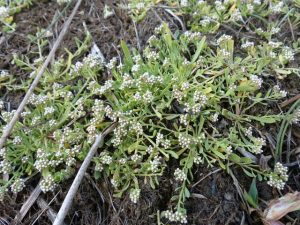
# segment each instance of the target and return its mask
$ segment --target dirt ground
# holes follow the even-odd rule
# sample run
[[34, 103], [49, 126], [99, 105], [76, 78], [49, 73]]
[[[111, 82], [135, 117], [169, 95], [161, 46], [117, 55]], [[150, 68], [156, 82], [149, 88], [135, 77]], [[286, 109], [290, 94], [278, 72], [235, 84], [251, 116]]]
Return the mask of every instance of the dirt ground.
[[[157, 212], [165, 210], [170, 203], [170, 199], [176, 187], [171, 183], [172, 171], [166, 171], [160, 182], [159, 189], [154, 191], [147, 186], [142, 188], [141, 200], [136, 204], [130, 203], [128, 195], [121, 199], [113, 198], [112, 188], [107, 180], [101, 180], [96, 183], [87, 174], [75, 198], [74, 203], [65, 221], [71, 225], [81, 225], [86, 224], [95, 225], [100, 224], [121, 225], [125, 224], [132, 225], [151, 225], [157, 224]], [[155, 12], [149, 11], [148, 15], [141, 23], [137, 24], [136, 31], [133, 22], [126, 12], [118, 7], [119, 1], [109, 0], [105, 1], [93, 0], [86, 0], [81, 6], [73, 21], [69, 31], [56, 55], [64, 54], [63, 47], [72, 51], [75, 47], [74, 36], [82, 40], [85, 35], [85, 26], [92, 35], [93, 40], [100, 48], [107, 60], [120, 54], [119, 47], [120, 41], [124, 40], [132, 47], [144, 46], [156, 26], [160, 24], [162, 19], [168, 22], [174, 30], [180, 29], [179, 23], [160, 8]], [[193, 195], [186, 202], [189, 224], [206, 225], [231, 225], [261, 224], [257, 212], [249, 215], [242, 201], [231, 177], [223, 171], [209, 174], [217, 168], [209, 168], [199, 167], [195, 172], [195, 182], [203, 180], [196, 185], [188, 187]], [[17, 29], [14, 33], [7, 35], [5, 40], [0, 46], [0, 69], [6, 69], [16, 76], [25, 76], [24, 72], [11, 63], [14, 54], [25, 54], [30, 58], [35, 46], [27, 39], [27, 34], [35, 34], [38, 28], [47, 28], [54, 34], [49, 40], [52, 44], [58, 35], [62, 25], [70, 13], [72, 6], [50, 26], [51, 22], [62, 8], [53, 1], [37, 1], [35, 5], [17, 14], [14, 18], [17, 24]], [[36, 178], [21, 195], [10, 197], [0, 204], [0, 224], [6, 224], [5, 221], [12, 221], [36, 184]], [[40, 196], [47, 202], [51, 202], [50, 207], [57, 212], [72, 182], [70, 180], [54, 192]], [[35, 203], [21, 224], [52, 224], [46, 214]], [[291, 169], [291, 178], [286, 191], [291, 190], [300, 190], [300, 172], [296, 167]], [[258, 183], [258, 187], [262, 200], [267, 201], [277, 197], [268, 186]], [[11, 103], [12, 107], [16, 109], [24, 93], [13, 93], [7, 95], [5, 100]], [[248, 188], [252, 180], [235, 170], [234, 175], [243, 186], [242, 188]], [[114, 9], [116, 15], [107, 19], [103, 19], [103, 8], [106, 3]], [[299, 93], [300, 87], [291, 81], [285, 81], [291, 93]], [[300, 136], [300, 131], [296, 130], [291, 139], [292, 147], [298, 145], [293, 139]], [[269, 130], [271, 137], [276, 138], [276, 130]], [[290, 214], [290, 218], [300, 218], [300, 214]]]

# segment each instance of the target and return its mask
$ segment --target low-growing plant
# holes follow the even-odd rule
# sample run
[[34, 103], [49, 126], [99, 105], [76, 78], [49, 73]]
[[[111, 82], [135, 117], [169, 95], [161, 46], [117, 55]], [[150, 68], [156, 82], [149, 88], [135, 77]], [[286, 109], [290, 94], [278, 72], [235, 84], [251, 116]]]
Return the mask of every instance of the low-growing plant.
[[[262, 129], [264, 125], [275, 123], [283, 118], [284, 114], [272, 114], [272, 105], [288, 94], [277, 85], [271, 86], [263, 80], [272, 78], [276, 83], [276, 70], [295, 72], [286, 66], [293, 51], [289, 47], [290, 54], [286, 55], [286, 47], [279, 45], [274, 46], [264, 43], [244, 47], [236, 46], [232, 36], [223, 35], [212, 45], [206, 37], [196, 32], [187, 32], [176, 38], [169, 29], [166, 23], [156, 29], [156, 35], [151, 37], [142, 55], [135, 50], [130, 51], [124, 42], [121, 43], [124, 57], [121, 61], [115, 57], [103, 68], [103, 62], [97, 54], [91, 53], [81, 60], [73, 64], [87, 47], [89, 36], [85, 42], [78, 46], [78, 51], [73, 54], [68, 52], [68, 59], [59, 58], [43, 76], [39, 87], [35, 92], [8, 140], [5, 148], [1, 149], [1, 172], [10, 176], [8, 181], [1, 180], [1, 195], [10, 190], [16, 194], [24, 188], [26, 180], [38, 173], [42, 175], [41, 187], [44, 192], [52, 190], [57, 184], [70, 177], [75, 170], [76, 163], [82, 161], [98, 133], [113, 123], [118, 124], [110, 138], [106, 140], [104, 148], [93, 160], [95, 178], [109, 177], [117, 197], [122, 197], [127, 190], [132, 203], [137, 203], [141, 193], [141, 181], [153, 187], [157, 187], [166, 167], [173, 170], [176, 187], [176, 195], [172, 197], [170, 209], [161, 214], [171, 221], [187, 222], [185, 201], [190, 195], [189, 186], [193, 181], [193, 171], [200, 163], [209, 167], [216, 166], [228, 171], [233, 167], [240, 167], [249, 177], [257, 177], [259, 181], [268, 180], [269, 185], [282, 189], [287, 179], [287, 169], [278, 162], [274, 171], [259, 167], [253, 156], [263, 153], [266, 142]], [[24, 69], [33, 70], [30, 77], [23, 85], [28, 85], [39, 67], [40, 61], [22, 63], [21, 58], [15, 58], [15, 62]], [[5, 112], [2, 106], [1, 118], [8, 123], [14, 112]], [[104, 80], [102, 76], [107, 70], [109, 79]], [[276, 52], [276, 58], [269, 54], [270, 50]], [[300, 116], [295, 114], [294, 121]], [[265, 110], [258, 110], [261, 105]]]

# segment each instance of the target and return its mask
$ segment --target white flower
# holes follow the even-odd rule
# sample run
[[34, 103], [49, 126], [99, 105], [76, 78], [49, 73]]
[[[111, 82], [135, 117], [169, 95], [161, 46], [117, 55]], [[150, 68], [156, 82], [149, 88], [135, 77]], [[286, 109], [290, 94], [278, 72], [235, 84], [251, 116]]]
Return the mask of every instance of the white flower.
[[241, 48], [245, 49], [251, 47], [255, 46], [254, 45], [254, 42], [250, 42], [249, 41], [245, 42], [245, 43], [241, 45]]
[[163, 216], [169, 220], [171, 221], [169, 222], [174, 222], [187, 223], [187, 218], [186, 214], [183, 213], [178, 211], [174, 212], [170, 211], [172, 210], [168, 210], [163, 212]]
[[231, 19], [234, 21], [239, 21], [243, 19], [241, 13], [239, 9], [235, 9], [232, 13], [231, 15]]
[[1, 20], [9, 16], [9, 8], [2, 6], [0, 6], [0, 20]]
[[13, 144], [17, 145], [22, 143], [22, 138], [19, 136], [15, 136], [15, 138], [13, 140]]
[[177, 168], [174, 173], [175, 180], [179, 181], [183, 181], [187, 179], [187, 176], [184, 171], [178, 168]]
[[22, 191], [25, 186], [24, 180], [19, 178], [17, 178], [11, 186], [11, 188], [12, 192], [16, 194], [17, 193]]
[[262, 85], [263, 81], [263, 80], [256, 75], [251, 75], [250, 78], [251, 81], [260, 89]]
[[130, 199], [133, 203], [137, 203], [138, 199], [139, 199], [141, 190], [139, 189], [131, 189], [129, 197], [130, 197]]
[[179, 145], [183, 148], [189, 148], [192, 143], [192, 139], [186, 135], [180, 133], [178, 139]]
[[46, 107], [44, 113], [45, 117], [47, 115], [49, 115], [55, 112], [55, 111], [54, 107], [50, 106], [52, 107]]
[[282, 9], [284, 4], [281, 0], [278, 4], [272, 5], [271, 3], [270, 8], [270, 10], [275, 13], [277, 13], [281, 12]]
[[180, 5], [184, 7], [188, 6], [188, 0], [181, 0], [180, 3]]
[[143, 99], [145, 103], [151, 103], [152, 102], [154, 97], [153, 96], [152, 92], [148, 90], [147, 90], [145, 94], [143, 95]]
[[57, 3], [60, 5], [68, 3], [72, 1], [73, 0], [57, 0]]
[[272, 172], [269, 176], [269, 181], [267, 182], [269, 185], [278, 189], [283, 189], [288, 179], [288, 168], [284, 166], [279, 162], [277, 162], [274, 168], [274, 172]]
[[9, 77], [9, 73], [7, 71], [3, 70], [1, 70], [0, 75], [1, 78], [5, 78]]
[[52, 175], [47, 175], [47, 176], [43, 178], [43, 179], [40, 183], [40, 187], [41, 189], [44, 193], [49, 191], [53, 191], [56, 185], [54, 179]]
[[290, 61], [294, 60], [294, 53], [292, 49], [288, 47], [284, 47], [282, 52], [284, 57], [286, 60]]
[[217, 43], [217, 45], [220, 45], [223, 41], [232, 40], [232, 36], [224, 34], [222, 36], [218, 38]]

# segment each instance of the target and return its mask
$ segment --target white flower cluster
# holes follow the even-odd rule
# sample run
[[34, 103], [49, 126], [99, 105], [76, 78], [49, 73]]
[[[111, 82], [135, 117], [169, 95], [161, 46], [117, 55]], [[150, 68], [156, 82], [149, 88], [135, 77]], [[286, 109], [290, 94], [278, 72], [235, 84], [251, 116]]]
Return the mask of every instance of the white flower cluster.
[[198, 32], [185, 31], [183, 34], [184, 37], [190, 42], [199, 40], [200, 36], [201, 38], [201, 34], [202, 33]]
[[156, 155], [153, 160], [150, 161], [150, 166], [149, 170], [155, 173], [156, 172], [160, 169], [158, 168], [161, 163], [161, 160], [162, 158]]
[[137, 203], [138, 199], [139, 199], [141, 190], [136, 188], [137, 189], [131, 189], [129, 197], [130, 199], [133, 203]]
[[300, 109], [297, 109], [293, 114], [291, 121], [292, 123], [296, 123], [295, 124], [300, 122]]
[[278, 189], [283, 189], [288, 179], [288, 168], [282, 165], [281, 163], [277, 162], [274, 169], [274, 172], [270, 174], [268, 184], [269, 185]]
[[136, 153], [131, 156], [131, 160], [136, 163], [142, 160], [142, 155], [141, 155], [137, 153]]
[[217, 0], [216, 2], [215, 0], [215, 5], [217, 10], [220, 11], [222, 11], [226, 9], [224, 5], [221, 1]]
[[0, 100], [0, 111], [4, 109], [5, 105], [4, 107], [4, 101]]
[[213, 122], [217, 122], [218, 121], [219, 113], [214, 113], [211, 117], [211, 121]]
[[114, 57], [109, 61], [110, 62], [106, 64], [106, 67], [111, 70], [114, 69], [117, 63], [117, 59], [118, 58]]
[[220, 49], [220, 55], [225, 58], [227, 58], [231, 56], [231, 53], [229, 52], [225, 49]]
[[158, 40], [158, 38], [154, 35], [152, 35], [152, 37], [151, 35], [147, 41], [147, 44], [148, 42], [150, 46], [153, 46]]
[[257, 5], [261, 5], [261, 0], [253, 0], [253, 4]]
[[163, 24], [159, 25], [159, 26], [155, 28], [155, 31], [154, 29], [155, 34], [159, 34], [162, 33], [162, 32], [164, 28], [164, 24]]
[[279, 33], [280, 29], [279, 27], [272, 27], [270, 32], [272, 33], [270, 34], [275, 34]]
[[137, 84], [138, 88], [140, 85], [139, 85], [140, 83], [151, 84], [159, 83], [162, 84], [163, 82], [163, 78], [161, 76], [157, 76], [151, 75], [147, 72], [145, 72], [139, 79]]
[[72, 1], [73, 0], [57, 0], [57, 3], [60, 5], [68, 3]]
[[16, 110], [12, 110], [11, 112], [7, 112], [7, 111], [2, 112], [2, 116], [4, 121], [7, 122], [9, 122], [13, 117]]
[[91, 53], [84, 57], [81, 63], [80, 61], [79, 61], [75, 63], [76, 64], [72, 67], [71, 72], [79, 73], [81, 69], [85, 66], [92, 69], [97, 67], [101, 67], [103, 66], [103, 62], [101, 57], [100, 56], [96, 54]]
[[273, 48], [276, 48], [281, 47], [279, 46], [283, 43], [279, 42], [269, 41], [268, 44], [269, 45]]
[[252, 42], [246, 41], [245, 43], [241, 45], [241, 48], [244, 49], [251, 47], [255, 46], [254, 45], [254, 42]]
[[250, 138], [252, 137], [252, 127], [248, 127], [245, 131], [245, 135]]
[[105, 81], [104, 85], [99, 88], [98, 93], [100, 95], [102, 95], [106, 92], [112, 88], [114, 82], [112, 81], [114, 80], [109, 80]]
[[49, 159], [48, 161], [49, 153], [47, 153], [42, 149], [38, 149], [37, 152], [36, 158], [37, 158], [34, 164], [35, 168], [39, 171], [41, 172], [43, 169], [47, 168], [50, 164]]
[[187, 135], [180, 133], [178, 137], [178, 141], [180, 146], [183, 148], [189, 148], [190, 146], [193, 142], [192, 138]]
[[147, 59], [151, 61], [151, 60], [154, 61], [159, 59], [159, 53], [154, 51], [144, 51], [144, 54]]
[[251, 4], [247, 4], [247, 9], [249, 13], [253, 13], [254, 11], [254, 6]]
[[0, 20], [4, 19], [9, 16], [9, 8], [2, 6], [0, 6]]
[[188, 178], [187, 177], [186, 173], [182, 170], [178, 168], [177, 168], [174, 173], [175, 180], [180, 181], [184, 181]]
[[44, 193], [49, 191], [53, 191], [56, 185], [54, 180], [53, 176], [49, 174], [50, 175], [48, 175], [42, 179], [42, 181], [40, 183], [40, 187], [41, 189]]
[[233, 153], [232, 146], [230, 145], [226, 147], [225, 152], [228, 156], [229, 155]]
[[232, 36], [224, 34], [222, 36], [218, 38], [217, 43], [217, 45], [219, 45], [223, 42], [225, 41], [232, 40]]
[[29, 99], [28, 102], [33, 105], [37, 106], [38, 105], [45, 104], [48, 99], [49, 98], [45, 95], [38, 95], [32, 94]]
[[172, 222], [188, 223], [187, 222], [187, 218], [186, 214], [183, 213], [178, 211], [174, 212], [170, 210], [168, 210], [163, 212], [163, 216]]
[[253, 147], [252, 146], [251, 151], [255, 154], [261, 154], [263, 152], [262, 147], [266, 145], [266, 143], [265, 139], [258, 137], [259, 138], [254, 138], [253, 142], [254, 140]]
[[180, 117], [180, 123], [186, 126], [188, 125], [188, 114], [181, 114]]
[[16, 145], [18, 145], [22, 143], [22, 138], [19, 136], [15, 136], [13, 140], [13, 144]]
[[105, 152], [101, 152], [100, 157], [100, 162], [103, 164], [107, 164], [108, 165], [112, 163], [112, 157], [107, 154], [109, 153]]
[[[6, 71], [5, 70], [1, 70], [0, 74], [0, 78], [5, 78], [9, 77], [9, 73]], [[1, 20], [1, 16], [0, 18]], [[1, 7], [0, 6], [0, 8], [1, 8]], [[0, 11], [0, 13], [1, 13], [1, 12]]]
[[270, 11], [274, 13], [280, 13], [282, 9], [284, 4], [283, 1], [278, 2], [280, 3], [273, 5], [274, 4], [270, 4]]
[[196, 114], [201, 112], [201, 110], [206, 104], [208, 100], [208, 98], [205, 94], [200, 91], [195, 91], [193, 98], [194, 102], [193, 104], [187, 103], [184, 104], [185, 106], [184, 110], [193, 114]]
[[55, 112], [55, 108], [51, 106], [49, 107], [45, 107], [44, 114], [44, 116], [50, 115], [54, 113]]
[[279, 85], [275, 85], [273, 88], [275, 93], [279, 94], [281, 97], [286, 97], [287, 95], [287, 91], [283, 90], [280, 89]]
[[0, 156], [2, 157], [2, 161], [0, 163], [0, 173], [7, 174], [12, 170], [12, 166], [11, 163], [7, 157], [7, 153], [5, 148], [2, 148], [0, 151]]
[[24, 180], [19, 178], [17, 178], [11, 186], [11, 191], [16, 194], [17, 193], [21, 192], [25, 186]]
[[295, 54], [293, 50], [292, 49], [288, 47], [284, 47], [282, 51], [283, 56], [286, 60], [290, 61], [294, 60], [294, 54]]
[[198, 165], [203, 163], [204, 161], [202, 157], [200, 156], [195, 156], [193, 161], [194, 161], [195, 164]]
[[257, 75], [251, 75], [250, 78], [251, 81], [260, 89], [262, 85], [263, 81], [263, 79], [258, 77]]
[[243, 18], [239, 9], [235, 9], [232, 13], [231, 15], [231, 19], [234, 21], [239, 21], [243, 20]]

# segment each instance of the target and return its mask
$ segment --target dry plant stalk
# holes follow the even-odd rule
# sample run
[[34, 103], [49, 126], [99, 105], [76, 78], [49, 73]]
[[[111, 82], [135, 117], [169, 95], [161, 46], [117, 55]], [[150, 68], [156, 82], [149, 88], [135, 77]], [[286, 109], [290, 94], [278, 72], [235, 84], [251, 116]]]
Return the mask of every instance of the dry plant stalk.
[[67, 194], [60, 209], [54, 222], [53, 225], [62, 225], [64, 221], [64, 219], [68, 212], [71, 206], [74, 197], [81, 183], [87, 169], [92, 159], [98, 148], [103, 146], [105, 136], [112, 132], [115, 127], [116, 127], [117, 123], [113, 123], [112, 125], [107, 128], [104, 132], [96, 136], [96, 138], [94, 143], [88, 153], [79, 170]]
[[9, 123], [7, 125], [6, 129], [4, 130], [0, 139], [0, 148], [1, 150], [4, 146], [6, 140], [10, 134], [15, 124], [18, 120], [24, 108], [42, 76], [51, 61], [55, 54], [55, 53], [63, 39], [80, 5], [82, 1], [83, 0], [78, 0], [71, 14], [68, 19], [63, 26], [63, 28], [53, 46], [50, 52], [34, 80], [31, 85], [24, 98], [20, 104], [13, 117]]

